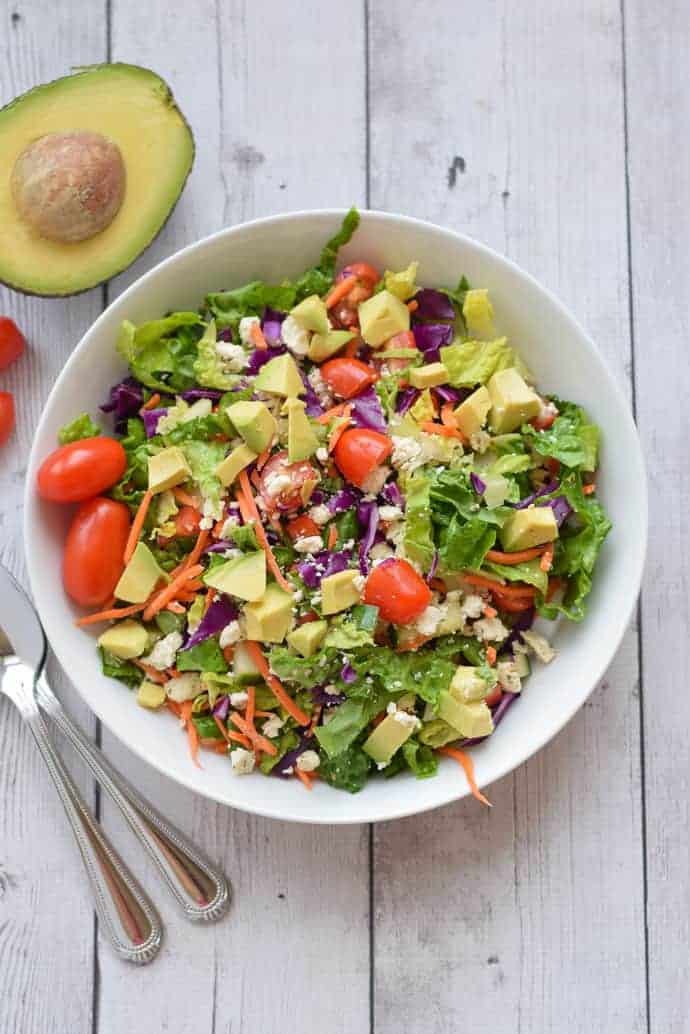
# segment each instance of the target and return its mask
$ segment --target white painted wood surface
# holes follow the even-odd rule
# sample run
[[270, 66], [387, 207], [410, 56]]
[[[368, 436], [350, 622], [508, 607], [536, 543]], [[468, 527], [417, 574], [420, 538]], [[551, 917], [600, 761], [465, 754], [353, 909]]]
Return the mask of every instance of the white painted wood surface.
[[[110, 297], [172, 250], [225, 224], [281, 210], [352, 203], [408, 212], [464, 230], [506, 253], [555, 290], [589, 329], [630, 393], [634, 371], [639, 417], [652, 471], [654, 538], [642, 609], [643, 696], [640, 687], [637, 629], [632, 628], [600, 688], [554, 744], [492, 789], [491, 814], [468, 802], [375, 829], [312, 829], [246, 817], [199, 800], [159, 777], [104, 733], [108, 755], [226, 867], [238, 893], [231, 917], [217, 928], [193, 928], [176, 916], [112, 810], [102, 802], [103, 819], [164, 909], [167, 945], [153, 969], [133, 970], [117, 962], [98, 936], [74, 851], [28, 738], [5, 705], [0, 731], [0, 1031], [42, 1034], [277, 1032], [293, 1025], [303, 1034], [488, 1031], [509, 1034], [679, 1034], [690, 1031], [687, 953], [690, 908], [687, 711], [687, 471], [688, 203], [690, 183], [690, 105], [685, 69], [690, 20], [682, 0], [653, 7], [638, 0], [521, 0], [341, 3], [220, 0], [92, 3], [0, 0], [0, 104], [32, 84], [106, 57], [153, 66], [169, 80], [197, 135], [196, 167], [173, 218], [150, 250], [108, 289]], [[0, 378], [17, 396], [20, 428], [0, 457], [0, 548], [3, 560], [24, 576], [20, 524], [24, 469], [35, 419], [66, 354], [103, 306], [99, 290], [66, 302], [27, 299], [0, 291], [0, 307], [27, 329], [32, 345], [28, 358]], [[86, 729], [94, 724], [63, 679], [57, 689]]]

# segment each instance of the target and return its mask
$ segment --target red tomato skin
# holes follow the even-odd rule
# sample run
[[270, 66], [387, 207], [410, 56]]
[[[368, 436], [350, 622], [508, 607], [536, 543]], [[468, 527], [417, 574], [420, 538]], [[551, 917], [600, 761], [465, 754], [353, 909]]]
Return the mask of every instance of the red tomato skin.
[[[301, 490], [304, 484], [309, 481], [319, 482], [320, 476], [314, 467], [307, 461], [299, 461], [291, 464], [288, 460], [288, 453], [284, 450], [272, 456], [261, 470], [261, 495], [269, 512], [279, 511], [286, 513], [302, 508], [303, 504]], [[283, 474], [291, 479], [291, 484], [275, 492], [270, 491], [272, 477]]]
[[378, 378], [377, 372], [365, 363], [355, 358], [341, 357], [327, 361], [320, 367], [321, 377], [329, 386], [336, 395], [345, 399], [349, 399], [359, 394], [374, 383]]
[[346, 430], [337, 442], [333, 453], [336, 465], [344, 477], [359, 488], [366, 479], [392, 452], [392, 443], [390, 439], [379, 432], [364, 428]]
[[190, 537], [198, 534], [201, 516], [197, 508], [187, 505], [183, 505], [174, 518], [176, 530], [176, 535], [180, 537]]
[[0, 316], [0, 370], [4, 369], [17, 359], [23, 353], [26, 343], [25, 338], [15, 323], [8, 317]]
[[376, 566], [368, 576], [363, 595], [363, 601], [368, 604], [379, 607], [379, 616], [384, 620], [399, 625], [406, 625], [415, 621], [432, 600], [432, 594], [427, 584], [407, 561], [392, 558]]
[[15, 408], [13, 395], [9, 392], [0, 392], [0, 446], [4, 445], [11, 435], [15, 425]]
[[294, 518], [288, 522], [286, 529], [288, 536], [294, 541], [302, 537], [318, 536], [321, 537], [321, 529], [312, 518], [305, 514]]
[[62, 446], [49, 455], [39, 469], [37, 480], [39, 494], [44, 498], [58, 503], [80, 502], [94, 497], [114, 485], [123, 475], [127, 465], [126, 451], [119, 442], [106, 437], [96, 437], [81, 440]]
[[104, 497], [97, 497], [84, 502], [78, 507], [68, 531], [63, 558], [63, 586], [72, 600], [83, 607], [100, 607], [111, 597], [124, 568], [124, 552], [130, 528], [130, 516], [128, 508], [123, 504]]

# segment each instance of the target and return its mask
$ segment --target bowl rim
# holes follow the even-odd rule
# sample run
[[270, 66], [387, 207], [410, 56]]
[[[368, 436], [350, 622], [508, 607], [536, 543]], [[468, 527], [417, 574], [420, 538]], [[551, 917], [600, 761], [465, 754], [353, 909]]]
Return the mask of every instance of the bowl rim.
[[[430, 221], [406, 215], [371, 209], [360, 209], [360, 219], [388, 225], [407, 225], [466, 244], [487, 259], [529, 283], [547, 300], [560, 320], [569, 326], [605, 378], [608, 393], [615, 396], [636, 446], [631, 460], [639, 472], [640, 535], [633, 555], [628, 555], [629, 565], [635, 573], [634, 586], [626, 606], [620, 607], [610, 619], [616, 633], [607, 640], [607, 648], [587, 679], [591, 683], [585, 695], [570, 707], [564, 707], [562, 719], [539, 735], [527, 750], [497, 766], [490, 778], [477, 781], [481, 789], [493, 784], [525, 763], [558, 735], [584, 704], [600, 681], [617, 653], [638, 602], [647, 552], [649, 511], [647, 470], [631, 405], [591, 337], [557, 295], [511, 259], [471, 236]], [[123, 303], [149, 281], [158, 277], [180, 260], [219, 241], [256, 228], [288, 222], [310, 220], [342, 220], [348, 208], [339, 207], [299, 210], [260, 217], [223, 228], [175, 251], [138, 277], [101, 312], [80, 338], [51, 388], [35, 431], [27, 465], [22, 530], [25, 544], [31, 540], [32, 526], [40, 520], [37, 495], [33, 489], [39, 461], [36, 445], [49, 402], [70, 378], [79, 356], [107, 319], [112, 308]], [[378, 814], [324, 816], [292, 812], [287, 808], [261, 807], [240, 799], [231, 802], [211, 789], [205, 790], [180, 773], [172, 772], [146, 752], [145, 744], [126, 740], [109, 724], [108, 711], [81, 690], [79, 682], [70, 680], [88, 708], [126, 748], [169, 779], [204, 798], [260, 817], [312, 825], [355, 825], [363, 823], [392, 821], [436, 809], [468, 796], [471, 792], [465, 781], [458, 780], [455, 788], [419, 805], [413, 803], [414, 795], [402, 797], [398, 807], [395, 799]], [[41, 608], [34, 589], [39, 582], [36, 554], [25, 548], [28, 575], [34, 601], [42, 622]], [[59, 646], [49, 644], [64, 671], [68, 670]]]

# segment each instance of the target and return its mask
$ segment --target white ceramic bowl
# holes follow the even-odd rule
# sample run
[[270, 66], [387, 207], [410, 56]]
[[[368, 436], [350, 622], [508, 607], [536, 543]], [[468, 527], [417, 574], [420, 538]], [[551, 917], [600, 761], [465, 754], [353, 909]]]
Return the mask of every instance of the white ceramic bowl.
[[[320, 823], [350, 823], [387, 820], [432, 808], [468, 794], [466, 780], [456, 764], [445, 759], [436, 778], [419, 781], [410, 776], [373, 780], [354, 797], [320, 783], [308, 794], [298, 781], [232, 776], [227, 759], [204, 753], [202, 772], [193, 765], [176, 721], [137, 707], [131, 693], [118, 682], [104, 678], [90, 634], [74, 627], [75, 612], [61, 588], [61, 557], [71, 509], [39, 501], [34, 489], [37, 467], [56, 444], [57, 429], [85, 409], [98, 419], [100, 403], [126, 370], [114, 350], [117, 329], [124, 317], [137, 323], [176, 309], [197, 308], [206, 292], [236, 286], [256, 277], [274, 281], [297, 274], [316, 261], [323, 243], [340, 224], [343, 211], [328, 210], [269, 217], [222, 231], [180, 251], [132, 284], [98, 319], [79, 343], [50, 394], [37, 430], [28, 468], [25, 517], [28, 568], [35, 601], [54, 652], [93, 711], [124, 743], [161, 772], [202, 795], [244, 810], [287, 820]], [[510, 711], [497, 734], [472, 752], [480, 787], [505, 775], [549, 741], [582, 705], [612, 659], [625, 630], [639, 590], [646, 542], [647, 506], [645, 474], [638, 438], [626, 401], [591, 340], [564, 307], [535, 280], [498, 254], [462, 235], [418, 220], [369, 211], [341, 260], [367, 259], [379, 268], [401, 268], [419, 259], [419, 282], [426, 285], [455, 285], [463, 272], [474, 285], [490, 288], [500, 330], [517, 346], [545, 390], [582, 403], [604, 432], [599, 480], [600, 495], [613, 520], [614, 528], [602, 551], [586, 621], [580, 625], [561, 623], [555, 636], [559, 656], [547, 667], [537, 666], [519, 702]]]

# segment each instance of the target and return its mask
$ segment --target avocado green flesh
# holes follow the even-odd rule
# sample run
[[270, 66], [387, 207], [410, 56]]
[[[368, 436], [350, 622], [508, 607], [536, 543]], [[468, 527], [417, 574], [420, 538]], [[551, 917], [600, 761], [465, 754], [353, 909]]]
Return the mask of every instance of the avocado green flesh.
[[[152, 71], [125, 63], [86, 67], [72, 75], [35, 87], [0, 110], [0, 282], [26, 293], [57, 296], [69, 295], [91, 288], [127, 268], [150, 243], [165, 223], [183, 188], [195, 157], [192, 132], [178, 109], [167, 84]], [[10, 179], [16, 159], [29, 144], [45, 134], [86, 129], [111, 138], [119, 148], [126, 167], [126, 186], [123, 204], [110, 225], [88, 240], [63, 244], [40, 237], [20, 217], [11, 194]]]

